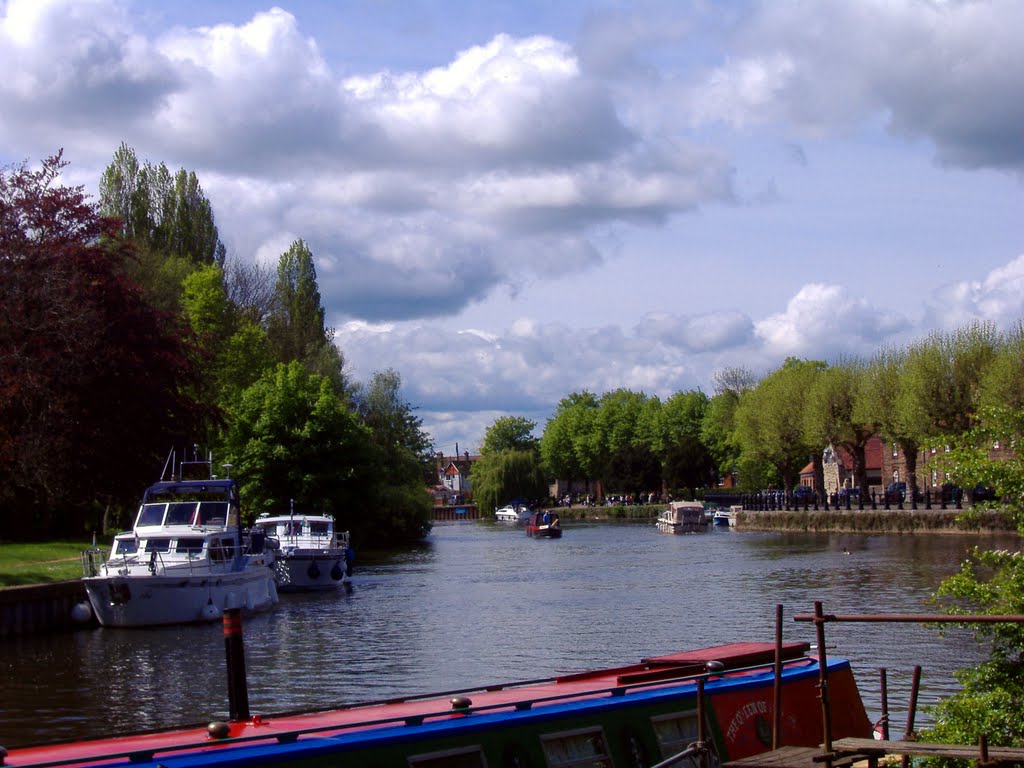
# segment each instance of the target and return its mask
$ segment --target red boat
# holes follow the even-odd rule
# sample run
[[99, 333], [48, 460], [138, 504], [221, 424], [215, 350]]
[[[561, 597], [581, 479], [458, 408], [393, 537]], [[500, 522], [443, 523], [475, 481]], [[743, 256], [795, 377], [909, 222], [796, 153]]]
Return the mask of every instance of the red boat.
[[526, 532], [528, 536], [542, 538], [561, 538], [562, 531], [557, 513], [549, 511], [533, 512], [528, 519], [526, 525]]
[[[696, 749], [711, 767], [769, 751], [774, 741], [780, 746], [813, 747], [821, 743], [823, 733], [819, 660], [805, 643], [780, 644], [777, 664], [774, 643], [738, 643], [644, 659], [638, 664], [535, 680], [348, 706], [331, 710], [261, 716], [112, 738], [0, 750], [0, 766], [164, 766], [168, 768], [271, 765], [463, 768], [591, 765], [618, 768], [650, 765]], [[871, 727], [848, 661], [829, 657], [826, 669], [832, 738], [871, 737]]]

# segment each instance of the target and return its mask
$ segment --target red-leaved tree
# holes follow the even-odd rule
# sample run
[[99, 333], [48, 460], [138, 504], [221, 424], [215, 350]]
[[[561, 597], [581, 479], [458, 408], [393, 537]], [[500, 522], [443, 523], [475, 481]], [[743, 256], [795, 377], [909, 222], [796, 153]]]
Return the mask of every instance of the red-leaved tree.
[[67, 164], [60, 153], [45, 160], [37, 171], [23, 165], [0, 171], [0, 514], [6, 536], [80, 535], [98, 527], [105, 505], [130, 503], [159, 470], [166, 450], [191, 435], [201, 408], [190, 396], [195, 372], [189, 335], [174, 319], [148, 306], [139, 287], [125, 276], [124, 263], [133, 256], [131, 244], [120, 239], [118, 221], [100, 216], [80, 187], [62, 186], [59, 173]]

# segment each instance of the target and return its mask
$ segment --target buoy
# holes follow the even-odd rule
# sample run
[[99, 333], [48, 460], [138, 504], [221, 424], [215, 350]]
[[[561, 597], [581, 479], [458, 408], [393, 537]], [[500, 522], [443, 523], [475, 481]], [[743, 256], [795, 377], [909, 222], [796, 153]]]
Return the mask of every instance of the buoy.
[[338, 581], [342, 579], [343, 573], [339, 563], [335, 563], [330, 572], [330, 576], [334, 581]]
[[208, 724], [208, 736], [212, 739], [223, 739], [229, 737], [230, 733], [230, 727], [228, 723], [221, 721], [214, 721]]
[[78, 623], [87, 623], [92, 617], [92, 610], [90, 604], [84, 601], [80, 601], [74, 605], [71, 611], [71, 616], [74, 621]]
[[219, 610], [213, 603], [211, 598], [202, 610], [202, 614], [203, 619], [211, 621], [217, 619], [221, 613]]

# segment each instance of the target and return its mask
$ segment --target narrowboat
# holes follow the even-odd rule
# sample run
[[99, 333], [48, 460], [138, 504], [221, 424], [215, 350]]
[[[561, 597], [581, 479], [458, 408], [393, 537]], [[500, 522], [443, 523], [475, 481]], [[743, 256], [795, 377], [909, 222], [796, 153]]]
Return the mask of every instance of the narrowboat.
[[[349, 766], [442, 768], [566, 768], [570, 766], [647, 767], [689, 751], [701, 759], [677, 764], [711, 768], [772, 750], [772, 745], [814, 747], [822, 742], [823, 726], [819, 676], [828, 680], [831, 737], [871, 737], [871, 727], [848, 660], [827, 658], [825, 671], [806, 643], [737, 643], [643, 659], [637, 664], [559, 676], [366, 703], [304, 713], [264, 714], [176, 729], [86, 741], [25, 747], [2, 753], [4, 766], [143, 766], [173, 768], [227, 766]], [[774, 701], [782, 702], [776, 717]]]
[[528, 537], [535, 538], [560, 538], [562, 534], [562, 530], [559, 518], [557, 513], [549, 511], [536, 511], [531, 514], [527, 520], [525, 529]]

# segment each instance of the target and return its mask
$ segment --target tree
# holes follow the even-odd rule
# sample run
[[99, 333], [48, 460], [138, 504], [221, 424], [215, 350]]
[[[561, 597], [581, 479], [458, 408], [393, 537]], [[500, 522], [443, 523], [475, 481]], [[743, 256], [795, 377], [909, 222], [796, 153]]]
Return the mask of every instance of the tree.
[[645, 442], [640, 444], [623, 446], [610, 458], [607, 473], [608, 487], [639, 500], [654, 489], [662, 488], [662, 462]]
[[356, 394], [357, 411], [370, 432], [370, 442], [373, 448], [371, 463], [375, 468], [374, 476], [367, 486], [367, 495], [379, 518], [385, 518], [388, 542], [419, 539], [429, 531], [432, 502], [426, 490], [427, 485], [436, 481], [431, 443], [412, 407], [401, 398], [401, 379], [396, 370], [390, 369], [373, 373], [370, 383]]
[[[718, 372], [715, 376], [716, 390], [706, 407], [701, 424], [700, 434], [701, 442], [706, 446], [716, 463], [719, 474], [723, 476], [735, 473], [742, 462], [742, 452], [736, 436], [735, 413], [741, 397], [755, 386], [756, 381], [752, 373], [742, 368], [732, 368]], [[760, 471], [754, 471], [752, 477], [760, 479]], [[750, 473], [744, 472], [741, 477], [747, 480]], [[759, 482], [751, 488], [764, 487]]]
[[865, 452], [868, 441], [876, 432], [876, 425], [869, 420], [861, 404], [862, 398], [860, 393], [865, 380], [865, 365], [859, 360], [847, 360], [822, 371], [816, 378], [807, 398], [804, 414], [804, 424], [808, 442], [813, 445], [831, 445], [844, 447], [853, 459], [853, 474], [863, 499], [868, 493]]
[[23, 166], [0, 174], [0, 293], [4, 304], [0, 319], [0, 506], [30, 513], [35, 525], [17, 530], [21, 535], [79, 534], [98, 527], [99, 517], [88, 505], [94, 498], [129, 504], [153, 477], [170, 445], [191, 436], [203, 410], [194, 398], [193, 337], [173, 318], [153, 309], [124, 271], [132, 255], [131, 245], [121, 238], [117, 221], [101, 216], [79, 188], [63, 187], [56, 182], [66, 164], [60, 153], [45, 160], [37, 172]]
[[213, 264], [223, 267], [227, 250], [220, 241], [211, 206], [202, 189], [195, 173], [181, 169], [172, 176], [165, 164], [155, 166], [148, 162], [140, 164], [134, 150], [122, 142], [100, 180], [100, 205], [102, 214], [120, 219], [124, 238], [136, 241], [141, 250], [184, 259], [196, 265]]
[[310, 374], [296, 361], [271, 369], [242, 394], [240, 401], [230, 414], [223, 453], [238, 478], [245, 512], [250, 520], [260, 513], [287, 510], [294, 499], [296, 507], [334, 515], [340, 528], [365, 532], [371, 530], [378, 518], [365, 493], [366, 483], [375, 471], [369, 431], [338, 395], [329, 381], [315, 374]]
[[[935, 724], [926, 735], [928, 740], [961, 744], [977, 743], [983, 734], [992, 745], [1024, 747], [1024, 721], [1020, 716], [1020, 703], [1024, 698], [1024, 625], [1013, 623], [971, 624], [978, 637], [990, 645], [990, 658], [978, 666], [962, 670], [956, 675], [962, 689], [929, 710]], [[1008, 510], [1015, 520], [1019, 533], [1024, 534], [1024, 444], [1019, 440], [1024, 431], [1024, 409], [1003, 406], [985, 408], [978, 415], [977, 424], [964, 434], [947, 436], [952, 450], [945, 457], [957, 483], [972, 485], [982, 483], [994, 487], [999, 495], [1010, 501]], [[1024, 615], [1024, 559], [1019, 551], [998, 550], [988, 551], [976, 548], [971, 559], [963, 564], [959, 573], [943, 581], [934, 597], [951, 615], [951, 624], [956, 624], [956, 614]], [[995, 440], [1013, 447], [1013, 456], [993, 461], [988, 454]]]
[[524, 418], [508, 416], [497, 419], [486, 431], [482, 445], [480, 458], [474, 463], [471, 472], [471, 480], [475, 499], [480, 510], [492, 511], [511, 499], [522, 499], [536, 501], [546, 497], [548, 485], [542, 465], [538, 444], [531, 436], [536, 423]]
[[504, 450], [539, 450], [539, 440], [532, 435], [537, 423], [524, 417], [506, 416], [496, 419], [486, 431], [481, 453], [486, 453]]
[[567, 480], [591, 479], [597, 476], [597, 458], [591, 447], [595, 442], [591, 437], [599, 405], [597, 397], [588, 391], [571, 394], [560, 401], [553, 416], [546, 425], [540, 441], [540, 451], [545, 470], [549, 476]]
[[804, 429], [804, 416], [807, 400], [816, 378], [826, 367], [822, 361], [804, 361], [789, 357], [781, 367], [764, 378], [756, 388], [746, 393], [739, 402], [736, 413], [737, 436], [745, 458], [753, 462], [764, 459], [775, 467], [784, 486], [789, 491], [799, 479], [800, 470], [806, 465], [809, 455], [815, 463], [815, 470], [818, 487], [822, 487], [821, 455], [823, 446], [809, 441]]
[[917, 461], [920, 445], [918, 437], [900, 404], [903, 399], [902, 391], [907, 380], [904, 375], [908, 355], [902, 350], [883, 348], [872, 359], [865, 370], [863, 383], [858, 398], [858, 410], [864, 413], [866, 418], [874, 422], [878, 431], [902, 450], [906, 463], [911, 495], [917, 487]]
[[345, 392], [346, 384], [343, 372], [344, 364], [340, 353], [332, 343], [333, 331], [325, 326], [325, 311], [321, 303], [312, 253], [300, 238], [292, 243], [288, 251], [281, 255], [278, 266], [273, 305], [267, 324], [267, 334], [275, 359], [280, 362], [299, 361], [310, 371], [326, 377], [334, 383], [338, 392]]

